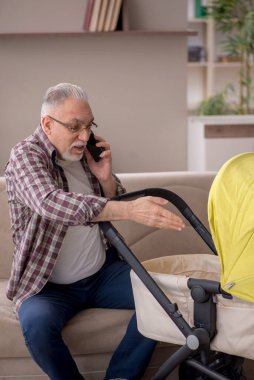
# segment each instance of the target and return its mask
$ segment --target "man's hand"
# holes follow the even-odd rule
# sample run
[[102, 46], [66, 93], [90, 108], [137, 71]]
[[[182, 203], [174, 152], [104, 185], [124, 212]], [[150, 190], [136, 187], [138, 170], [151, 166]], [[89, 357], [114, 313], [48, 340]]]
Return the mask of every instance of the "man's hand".
[[158, 197], [148, 196], [139, 198], [131, 202], [130, 209], [130, 215], [129, 219], [141, 224], [162, 229], [173, 229], [180, 230], [185, 227], [185, 225], [181, 218], [163, 207], [169, 202], [165, 199]]
[[100, 183], [105, 197], [110, 198], [116, 195], [116, 184], [114, 179], [112, 175], [112, 156], [109, 144], [99, 136], [95, 135], [95, 139], [98, 141], [96, 146], [105, 148], [104, 149], [100, 156], [101, 158], [97, 163], [93, 158], [87, 148], [86, 148], [85, 152], [88, 164], [91, 171], [96, 177]]
[[108, 201], [101, 213], [95, 218], [91, 221], [106, 221], [127, 220], [131, 220], [137, 223], [152, 227], [163, 229], [169, 229], [182, 230], [185, 226], [183, 220], [178, 216], [163, 207], [169, 202], [165, 199], [158, 197], [148, 196], [146, 197], [141, 197], [135, 200], [131, 201]]

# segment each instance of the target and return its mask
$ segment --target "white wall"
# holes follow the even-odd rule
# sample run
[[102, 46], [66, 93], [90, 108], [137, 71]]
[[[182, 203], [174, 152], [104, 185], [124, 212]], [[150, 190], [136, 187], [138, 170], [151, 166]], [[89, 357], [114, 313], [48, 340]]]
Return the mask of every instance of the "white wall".
[[[114, 160], [114, 170], [118, 172], [126, 172], [180, 170], [186, 170], [186, 131], [187, 127], [186, 106], [186, 36], [126, 34], [120, 35], [56, 34], [25, 34], [17, 35], [0, 34], [0, 81], [1, 85], [0, 96], [1, 124], [0, 175], [2, 175], [11, 147], [21, 139], [32, 133], [39, 120], [41, 99], [48, 87], [62, 81], [75, 83], [84, 87], [88, 93], [97, 123], [101, 126], [98, 132], [109, 140], [112, 147]], [[179, 9], [186, 18], [185, 1], [173, 0], [166, 3]], [[22, 2], [16, 0], [15, 8]], [[179, 29], [185, 21], [181, 18]], [[130, 0], [131, 8], [136, 3]], [[168, 9], [170, 17], [175, 15]], [[161, 5], [165, 4], [165, 0], [161, 0]], [[73, 6], [76, 1], [69, 1]]]

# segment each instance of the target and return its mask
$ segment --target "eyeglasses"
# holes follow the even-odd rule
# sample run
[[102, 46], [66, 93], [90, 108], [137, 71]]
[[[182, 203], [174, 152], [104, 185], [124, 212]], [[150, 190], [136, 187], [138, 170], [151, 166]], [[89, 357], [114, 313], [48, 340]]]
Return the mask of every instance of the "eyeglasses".
[[92, 128], [95, 127], [97, 127], [97, 124], [92, 121], [89, 125], [85, 125], [84, 123], [80, 122], [78, 122], [74, 124], [68, 124], [60, 121], [49, 115], [46, 116], [60, 124], [66, 128], [72, 133], [80, 133], [84, 130], [85, 130], [90, 133]]

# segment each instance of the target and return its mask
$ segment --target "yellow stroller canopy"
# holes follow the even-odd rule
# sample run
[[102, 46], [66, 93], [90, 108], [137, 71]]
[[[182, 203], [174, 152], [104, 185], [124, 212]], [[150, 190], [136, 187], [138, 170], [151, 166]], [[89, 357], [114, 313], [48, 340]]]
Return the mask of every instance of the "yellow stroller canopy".
[[219, 171], [212, 185], [209, 196], [208, 205], [208, 215], [211, 232], [221, 263], [221, 286], [224, 290], [233, 295], [254, 303], [254, 153], [245, 153], [237, 156], [226, 162]]

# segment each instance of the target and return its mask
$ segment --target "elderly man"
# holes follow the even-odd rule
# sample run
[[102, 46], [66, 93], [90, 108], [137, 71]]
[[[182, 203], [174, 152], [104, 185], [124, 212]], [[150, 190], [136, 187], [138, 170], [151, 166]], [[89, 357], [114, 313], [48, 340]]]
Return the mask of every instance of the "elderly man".
[[[42, 103], [40, 124], [32, 135], [14, 147], [5, 171], [15, 249], [11, 275], [7, 291], [7, 295], [14, 303], [26, 344], [34, 360], [52, 380], [74, 380], [83, 379], [69, 351], [62, 338], [61, 332], [68, 320], [81, 310], [89, 307], [134, 309], [134, 304], [129, 274], [130, 268], [126, 262], [120, 260], [114, 248], [108, 246], [98, 227], [98, 221], [130, 220], [150, 226], [181, 230], [184, 226], [182, 219], [163, 208], [165, 200], [155, 197], [146, 197], [127, 202], [118, 202], [109, 199], [115, 195], [123, 193], [124, 189], [119, 180], [112, 172], [112, 155], [108, 142], [98, 136], [96, 145], [101, 148], [99, 160], [95, 160], [87, 148], [87, 144], [92, 130], [96, 126], [86, 93], [77, 85], [62, 83], [48, 89]], [[129, 323], [126, 334], [113, 355], [106, 373], [105, 379], [140, 379], [149, 361], [156, 343], [138, 333], [135, 314]]]

